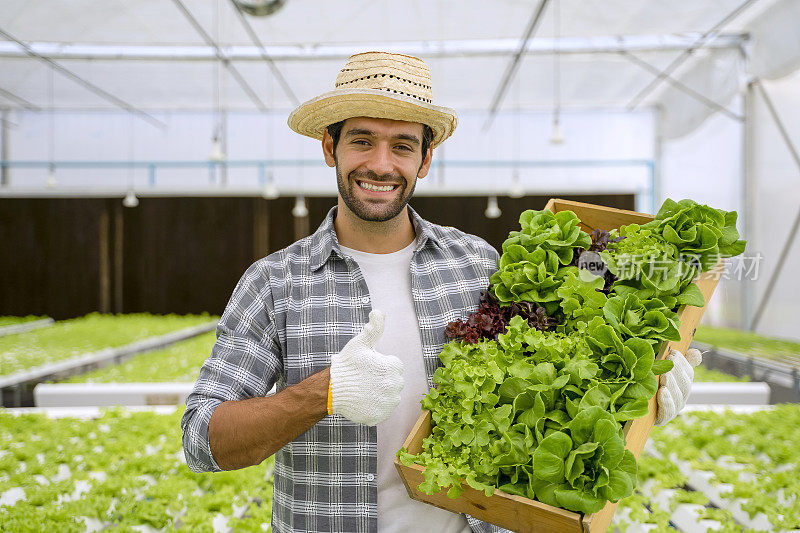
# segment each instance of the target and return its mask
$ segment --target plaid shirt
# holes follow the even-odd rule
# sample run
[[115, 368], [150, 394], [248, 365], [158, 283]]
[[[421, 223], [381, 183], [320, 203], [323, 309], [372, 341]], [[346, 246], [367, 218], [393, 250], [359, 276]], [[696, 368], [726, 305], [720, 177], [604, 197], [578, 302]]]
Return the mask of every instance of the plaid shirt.
[[[367, 283], [354, 260], [340, 252], [333, 223], [337, 207], [333, 207], [315, 233], [252, 264], [240, 280], [218, 324], [217, 339], [210, 356], [203, 365], [181, 422], [185, 455], [189, 467], [196, 472], [221, 470], [212, 456], [209, 441], [209, 424], [213, 411], [222, 402], [266, 395], [275, 383], [278, 392], [330, 366], [330, 359], [366, 324], [371, 307]], [[377, 531], [377, 429], [335, 415], [327, 416], [275, 454], [272, 526], [276, 533], [288, 531]], [[411, 263], [411, 287], [421, 333], [428, 387], [433, 387], [432, 375], [440, 363], [438, 355], [446, 341], [444, 330], [447, 324], [474, 311], [491, 274], [497, 269], [498, 252], [479, 237], [424, 221], [409, 205], [408, 209], [417, 235]], [[474, 532], [502, 531], [496, 527], [467, 517]]]

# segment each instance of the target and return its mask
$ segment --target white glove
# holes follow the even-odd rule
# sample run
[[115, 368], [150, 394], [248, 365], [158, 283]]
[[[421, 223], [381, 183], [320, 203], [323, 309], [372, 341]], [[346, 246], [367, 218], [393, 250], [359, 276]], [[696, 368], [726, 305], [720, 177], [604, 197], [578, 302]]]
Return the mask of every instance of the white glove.
[[330, 384], [328, 400], [328, 413], [341, 415], [354, 422], [370, 425], [376, 425], [388, 418], [400, 402], [403, 385], [403, 362], [395, 356], [382, 354], [373, 350], [384, 331], [385, 315], [382, 311], [372, 310], [369, 316], [369, 321], [361, 332], [347, 343], [340, 353], [332, 356], [330, 370]]
[[673, 369], [659, 376], [659, 382], [660, 386], [657, 392], [657, 414], [654, 425], [660, 426], [664, 425], [676, 417], [686, 404], [694, 378], [694, 368], [702, 362], [702, 355], [699, 350], [691, 348], [686, 351], [686, 356], [677, 350], [672, 349], [666, 359], [673, 361], [674, 365]]

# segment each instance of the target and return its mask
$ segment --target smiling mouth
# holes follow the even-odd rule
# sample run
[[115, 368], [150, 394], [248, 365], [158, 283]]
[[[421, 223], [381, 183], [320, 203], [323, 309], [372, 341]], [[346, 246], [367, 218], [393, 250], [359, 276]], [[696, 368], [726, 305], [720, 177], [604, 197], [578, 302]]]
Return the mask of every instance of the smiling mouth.
[[356, 180], [356, 182], [360, 188], [372, 192], [376, 192], [381, 193], [390, 192], [395, 190], [400, 186], [397, 184], [393, 184], [381, 186], [376, 185], [369, 183]]

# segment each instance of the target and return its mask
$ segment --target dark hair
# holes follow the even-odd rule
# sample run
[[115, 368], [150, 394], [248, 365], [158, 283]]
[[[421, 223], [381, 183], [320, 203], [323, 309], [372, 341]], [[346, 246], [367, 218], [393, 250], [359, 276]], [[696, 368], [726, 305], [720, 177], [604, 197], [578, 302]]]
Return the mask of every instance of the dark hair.
[[[327, 126], [327, 130], [333, 141], [333, 155], [335, 159], [335, 153], [341, 134], [342, 129], [345, 121], [344, 120]], [[425, 155], [429, 147], [433, 140], [433, 131], [431, 127], [423, 123], [423, 131], [421, 143], [421, 150], [423, 157], [424, 162]]]

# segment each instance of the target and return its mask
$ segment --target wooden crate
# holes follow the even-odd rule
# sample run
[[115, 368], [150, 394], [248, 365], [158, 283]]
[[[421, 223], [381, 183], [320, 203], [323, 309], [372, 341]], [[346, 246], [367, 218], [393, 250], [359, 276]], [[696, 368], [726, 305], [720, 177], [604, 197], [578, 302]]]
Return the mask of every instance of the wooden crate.
[[[610, 502], [597, 513], [586, 515], [547, 505], [537, 501], [496, 490], [491, 497], [486, 497], [482, 491], [476, 491], [463, 482], [464, 492], [457, 498], [451, 500], [443, 489], [439, 494], [429, 495], [420, 492], [417, 487], [424, 479], [424, 468], [418, 465], [406, 466], [395, 458], [395, 464], [411, 498], [454, 512], [464, 513], [514, 531], [527, 532], [557, 532], [594, 533], [607, 531], [617, 505]], [[654, 219], [653, 215], [558, 199], [550, 199], [545, 208], [554, 212], [570, 210], [576, 213], [583, 229], [589, 233], [596, 228], [610, 230], [631, 223], [642, 224]], [[662, 359], [674, 348], [684, 353], [689, 346], [705, 309], [691, 306], [683, 306], [678, 309], [681, 339], [677, 342], [664, 342], [656, 355], [656, 359]], [[648, 415], [639, 419], [626, 422], [623, 429], [627, 442], [626, 446], [638, 460], [654, 423], [656, 412], [655, 396], [651, 401]], [[431, 433], [431, 416], [429, 411], [423, 411], [404, 444], [409, 453], [416, 454], [422, 450], [422, 440]], [[699, 274], [695, 281], [708, 303], [718, 283], [720, 270], [723, 266], [722, 260], [714, 270]]]

